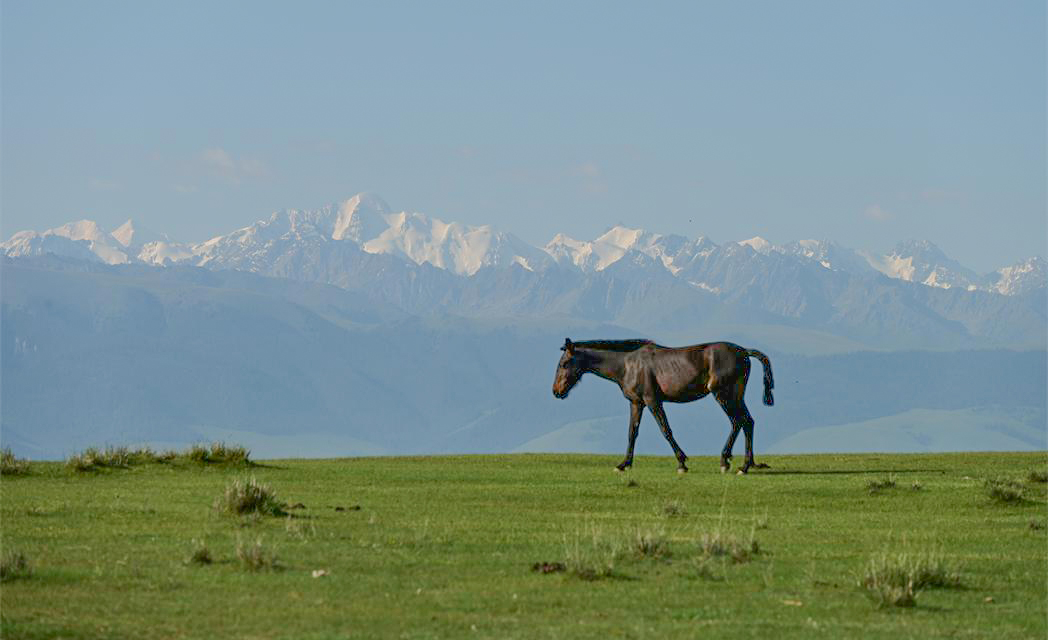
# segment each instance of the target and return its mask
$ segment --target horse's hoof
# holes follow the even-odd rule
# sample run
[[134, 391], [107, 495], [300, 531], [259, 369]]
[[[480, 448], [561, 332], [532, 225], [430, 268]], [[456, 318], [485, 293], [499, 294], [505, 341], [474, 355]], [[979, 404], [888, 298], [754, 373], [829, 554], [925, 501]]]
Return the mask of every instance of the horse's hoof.
[[720, 470], [722, 474], [726, 473], [730, 470], [730, 465], [720, 465]]
[[747, 470], [741, 469], [741, 468], [737, 471], [737, 475], [745, 475], [747, 474]]
[[677, 473], [679, 474], [683, 474], [688, 472], [688, 468], [683, 466], [679, 467], [678, 466]]

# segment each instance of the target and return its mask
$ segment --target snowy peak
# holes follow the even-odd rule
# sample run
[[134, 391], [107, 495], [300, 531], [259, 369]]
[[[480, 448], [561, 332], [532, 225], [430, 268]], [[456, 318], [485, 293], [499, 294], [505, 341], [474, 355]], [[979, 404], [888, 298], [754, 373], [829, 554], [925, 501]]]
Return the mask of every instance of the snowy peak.
[[1038, 256], [1029, 259], [998, 270], [987, 276], [991, 289], [1005, 295], [1019, 295], [1038, 288], [1044, 287], [1048, 277], [1048, 266], [1045, 259]]
[[338, 240], [349, 239], [357, 243], [361, 243], [382, 233], [387, 225], [384, 217], [390, 213], [390, 207], [378, 196], [368, 193], [360, 193], [337, 205], [337, 211], [331, 235], [331, 239]]
[[716, 245], [703, 237], [693, 240], [677, 235], [663, 235], [616, 225], [591, 242], [578, 241], [563, 234], [557, 234], [545, 247], [546, 252], [560, 264], [571, 264], [587, 272], [602, 271], [626, 257], [633, 252], [649, 257], [671, 272], [675, 274], [688, 265], [696, 256], [708, 254]]
[[744, 246], [748, 246], [756, 252], [761, 254], [768, 255], [777, 248], [764, 238], [759, 236], [756, 236], [747, 240], [739, 241], [737, 244]]
[[946, 256], [939, 247], [926, 240], [913, 240], [900, 243], [890, 253], [881, 256], [867, 255], [868, 265], [889, 277], [942, 288], [960, 287], [967, 289], [979, 289], [982, 279], [975, 273]]
[[122, 264], [131, 261], [116, 238], [102, 230], [94, 220], [81, 220], [39, 233], [32, 231], [25, 231], [17, 233], [0, 246], [8, 256], [26, 256], [50, 253], [82, 259], [97, 260], [110, 264]]

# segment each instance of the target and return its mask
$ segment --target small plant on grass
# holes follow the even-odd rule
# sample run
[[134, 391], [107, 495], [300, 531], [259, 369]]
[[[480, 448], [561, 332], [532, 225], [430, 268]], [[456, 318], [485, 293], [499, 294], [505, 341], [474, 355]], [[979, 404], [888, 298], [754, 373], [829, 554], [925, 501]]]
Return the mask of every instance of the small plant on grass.
[[1033, 470], [1028, 473], [1027, 480], [1030, 483], [1048, 483], [1048, 471], [1040, 470]]
[[236, 555], [242, 567], [250, 571], [273, 570], [281, 568], [278, 562], [274, 551], [265, 547], [262, 537], [257, 537], [253, 543], [245, 543], [240, 539], [237, 540]]
[[939, 553], [891, 553], [885, 552], [871, 559], [859, 584], [866, 589], [879, 607], [915, 607], [917, 595], [925, 588], [956, 588], [962, 585], [960, 574]]
[[664, 531], [660, 529], [649, 530], [637, 528], [634, 534], [631, 547], [635, 554], [639, 557], [657, 559], [668, 558], [671, 554], [668, 542]]
[[1023, 502], [1025, 497], [1024, 492], [1024, 488], [1021, 483], [1011, 480], [998, 478], [985, 481], [985, 486], [988, 494], [992, 501], [1001, 504], [1019, 504]]
[[10, 448], [3, 448], [0, 452], [0, 475], [24, 475], [29, 473], [29, 460], [18, 458], [12, 452]]
[[870, 494], [875, 494], [880, 491], [887, 489], [891, 489], [896, 487], [896, 480], [894, 475], [890, 475], [882, 480], [868, 480], [866, 483], [866, 488]]
[[27, 558], [24, 553], [16, 551], [9, 551], [4, 553], [0, 561], [0, 582], [4, 582], [21, 578], [27, 578], [32, 575], [32, 570]]
[[223, 496], [216, 500], [215, 506], [217, 510], [234, 515], [252, 515], [250, 514], [281, 516], [287, 515], [283, 508], [285, 504], [278, 500], [274, 491], [267, 485], [260, 483], [252, 477], [247, 479], [235, 478], [226, 488]]
[[585, 580], [597, 580], [614, 576], [615, 565], [621, 551], [621, 545], [604, 535], [603, 531], [592, 524], [588, 531], [582, 530], [577, 531], [571, 536], [565, 535], [565, 558], [563, 564], [570, 574]]
[[704, 533], [699, 539], [699, 549], [704, 560], [716, 557], [730, 558], [736, 564], [747, 562], [760, 553], [760, 547], [758, 541], [751, 535], [749, 539], [745, 540], [736, 536], [718, 531], [714, 533]]
[[189, 555], [186, 560], [186, 564], [205, 565], [209, 565], [213, 563], [213, 558], [210, 550], [205, 541], [194, 539], [192, 542], [192, 548]]
[[103, 468], [117, 468], [126, 469], [137, 465], [160, 462], [164, 457], [148, 447], [141, 447], [133, 449], [125, 446], [108, 446], [104, 449], [91, 447], [69, 457], [66, 462], [67, 466], [76, 471], [82, 472], [95, 470]]
[[686, 512], [683, 503], [679, 500], [671, 500], [665, 504], [659, 509], [655, 510], [657, 514], [666, 517], [679, 517], [685, 515]]
[[250, 464], [249, 455], [249, 450], [242, 446], [236, 445], [228, 445], [223, 442], [214, 442], [208, 445], [202, 444], [194, 444], [185, 454], [185, 458], [190, 461], [205, 464], [226, 464], [230, 465], [243, 464]]

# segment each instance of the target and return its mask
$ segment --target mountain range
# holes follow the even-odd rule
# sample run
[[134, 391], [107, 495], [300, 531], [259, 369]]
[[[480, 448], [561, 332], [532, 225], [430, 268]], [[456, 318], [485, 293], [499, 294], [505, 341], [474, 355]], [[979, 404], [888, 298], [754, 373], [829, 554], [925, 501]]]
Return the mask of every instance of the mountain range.
[[543, 248], [534, 247], [513, 235], [489, 227], [450, 223], [418, 213], [394, 212], [379, 196], [363, 192], [347, 200], [312, 211], [283, 210], [242, 229], [198, 243], [175, 243], [163, 234], [139, 231], [131, 219], [110, 233], [91, 220], [82, 220], [41, 232], [21, 231], [0, 245], [6, 256], [15, 257], [49, 253], [97, 260], [110, 264], [142, 263], [161, 265], [184, 264], [214, 268], [235, 268], [263, 273], [279, 269], [279, 265], [311, 250], [338, 254], [336, 247], [348, 245], [367, 254], [394, 256], [409, 264], [427, 264], [460, 276], [472, 276], [483, 268], [507, 268], [515, 265], [531, 272], [543, 272], [555, 266], [587, 273], [600, 272], [622, 262], [662, 269], [700, 289], [718, 292], [720, 287], [695, 279], [710, 272], [710, 263], [741, 252], [745, 258], [779, 255], [829, 270], [861, 275], [880, 273], [892, 278], [937, 287], [1018, 295], [1045, 286], [1048, 275], [1043, 257], [1037, 256], [980, 275], [951, 259], [930, 241], [906, 241], [884, 255], [850, 249], [826, 240], [802, 240], [776, 246], [759, 237], [719, 246], [705, 237], [694, 239], [616, 226], [592, 241], [580, 241], [559, 233]]
[[[361, 194], [315, 211], [280, 211], [252, 225], [200, 243], [178, 243], [129, 222], [110, 232], [87, 220], [49, 230], [19, 232], [3, 243], [0, 333], [0, 435], [6, 445], [33, 457], [60, 457], [79, 447], [111, 443], [173, 444], [220, 437], [247, 444], [263, 456], [554, 450], [617, 451], [622, 448], [626, 410], [618, 390], [601, 380], [583, 383], [568, 402], [555, 401], [548, 389], [562, 339], [650, 337], [668, 345], [727, 339], [771, 353], [779, 386], [775, 408], [752, 399], [760, 451], [985, 449], [1046, 447], [1046, 291], [1044, 258], [1036, 257], [982, 276], [950, 259], [929, 242], [905, 242], [883, 255], [853, 250], [825, 240], [773, 245], [759, 238], [725, 244], [616, 226], [590, 242], [557, 235], [542, 249], [491, 227], [446, 223], [419, 213], [395, 212], [376, 196]], [[713, 453], [724, 440], [727, 422], [714, 402], [673, 407], [670, 420], [689, 453]], [[650, 420], [643, 429], [638, 451], [667, 453]]]
[[110, 234], [86, 219], [49, 230], [18, 232], [0, 246], [8, 258], [53, 254], [113, 265], [134, 264], [232, 269], [361, 291], [413, 315], [448, 313], [475, 318], [569, 318], [614, 324], [672, 341], [687, 341], [731, 326], [750, 340], [782, 340], [785, 329], [793, 339], [822, 351], [916, 348], [1044, 348], [1046, 340], [1045, 294], [1048, 270], [1040, 255], [981, 275], [952, 260], [927, 240], [904, 242], [883, 256], [851, 249], [829, 241], [804, 240], [776, 246], [760, 238], [717, 244], [704, 237], [693, 239], [616, 226], [592, 241], [579, 241], [559, 233], [542, 249], [490, 227], [447, 223], [420, 213], [394, 212], [381, 198], [364, 192], [342, 202], [311, 211], [283, 210], [244, 228], [198, 243], [174, 243], [161, 234], [139, 231], [130, 220]]

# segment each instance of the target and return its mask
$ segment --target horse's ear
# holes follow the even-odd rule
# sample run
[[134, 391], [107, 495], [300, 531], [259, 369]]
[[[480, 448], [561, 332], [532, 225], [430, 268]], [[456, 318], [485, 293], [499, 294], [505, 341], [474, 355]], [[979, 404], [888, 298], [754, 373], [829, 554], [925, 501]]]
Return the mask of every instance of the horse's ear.
[[570, 353], [573, 349], [573, 344], [570, 339], [571, 338], [566, 338], [564, 344], [561, 348], [562, 351], [566, 351]]

